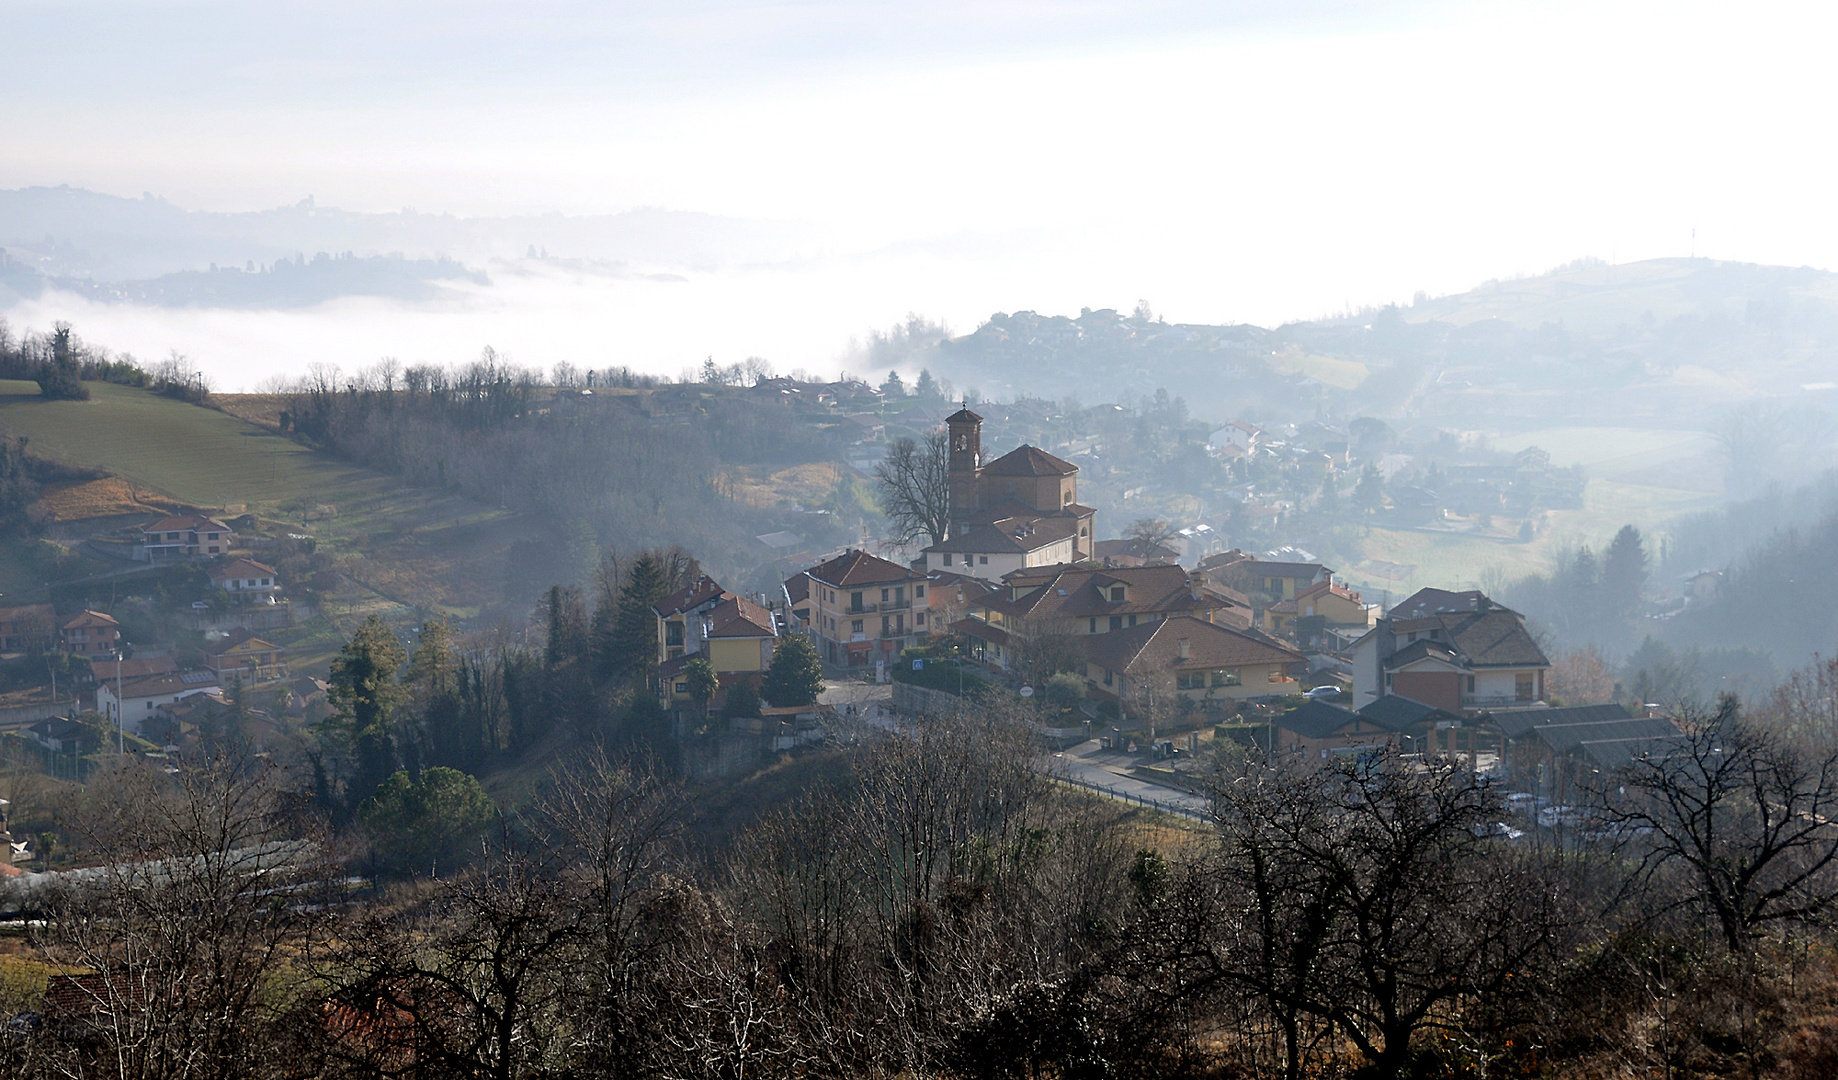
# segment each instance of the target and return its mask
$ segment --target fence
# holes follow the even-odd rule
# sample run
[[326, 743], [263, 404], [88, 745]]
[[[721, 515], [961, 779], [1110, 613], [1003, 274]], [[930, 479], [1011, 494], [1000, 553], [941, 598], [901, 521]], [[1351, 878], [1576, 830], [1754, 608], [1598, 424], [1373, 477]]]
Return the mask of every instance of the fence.
[[1065, 783], [1086, 789], [1113, 799], [1202, 822], [1212, 821], [1210, 814], [1177, 803], [1167, 802], [1084, 780], [1076, 777], [1063, 776], [1055, 778]]

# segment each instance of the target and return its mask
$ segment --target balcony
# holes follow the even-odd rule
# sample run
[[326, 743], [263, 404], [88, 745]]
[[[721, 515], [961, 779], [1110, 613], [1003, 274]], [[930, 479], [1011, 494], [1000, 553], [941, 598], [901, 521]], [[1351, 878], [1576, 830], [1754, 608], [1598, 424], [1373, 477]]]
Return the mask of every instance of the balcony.
[[840, 610], [840, 614], [851, 616], [909, 611], [915, 606], [911, 598], [900, 601], [891, 601], [883, 603], [865, 603], [859, 606], [850, 606]]

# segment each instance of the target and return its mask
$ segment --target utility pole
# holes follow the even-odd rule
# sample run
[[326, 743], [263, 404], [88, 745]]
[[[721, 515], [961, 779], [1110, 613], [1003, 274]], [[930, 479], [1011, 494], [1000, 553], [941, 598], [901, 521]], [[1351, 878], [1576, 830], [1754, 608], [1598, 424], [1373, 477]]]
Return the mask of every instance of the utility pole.
[[116, 654], [116, 698], [114, 709], [116, 716], [118, 731], [118, 753], [125, 754], [125, 733], [122, 703], [122, 668], [123, 652], [126, 642], [118, 640]]

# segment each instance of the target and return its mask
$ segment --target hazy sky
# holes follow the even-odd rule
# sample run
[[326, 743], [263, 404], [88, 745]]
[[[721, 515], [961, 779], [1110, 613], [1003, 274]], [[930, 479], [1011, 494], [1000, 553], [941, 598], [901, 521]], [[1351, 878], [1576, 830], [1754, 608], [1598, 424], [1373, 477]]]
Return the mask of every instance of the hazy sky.
[[[1145, 296], [1172, 319], [1275, 322], [1549, 267], [1587, 254], [1623, 261], [1693, 251], [1723, 258], [1838, 267], [1838, 214], [1831, 213], [1832, 17], [1820, 6], [1571, 3], [1397, 4], [808, 2], [275, 4], [8, 0], [0, 17], [9, 79], [0, 100], [0, 186], [67, 183], [130, 196], [146, 189], [199, 209], [257, 209], [301, 198], [353, 209], [604, 212], [647, 205], [798, 222], [811, 244], [760, 293], [774, 302], [829, 291], [750, 348], [728, 324], [747, 316], [744, 283], [726, 282], [701, 350], [785, 351], [815, 362], [829, 343], [917, 308], [967, 329], [992, 310], [1126, 306]], [[515, 320], [492, 332], [515, 353]]]

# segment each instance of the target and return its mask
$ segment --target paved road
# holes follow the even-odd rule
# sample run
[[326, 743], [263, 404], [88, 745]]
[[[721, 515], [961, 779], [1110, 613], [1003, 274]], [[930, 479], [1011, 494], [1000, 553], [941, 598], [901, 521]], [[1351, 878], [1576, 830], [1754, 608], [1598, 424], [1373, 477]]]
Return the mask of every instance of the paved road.
[[1128, 774], [1130, 766], [1140, 763], [1140, 756], [1102, 749], [1094, 738], [1049, 758], [1054, 771], [1070, 781], [1127, 802], [1158, 806], [1169, 811], [1205, 819], [1210, 818], [1210, 805], [1206, 798], [1184, 790], [1156, 784]]

